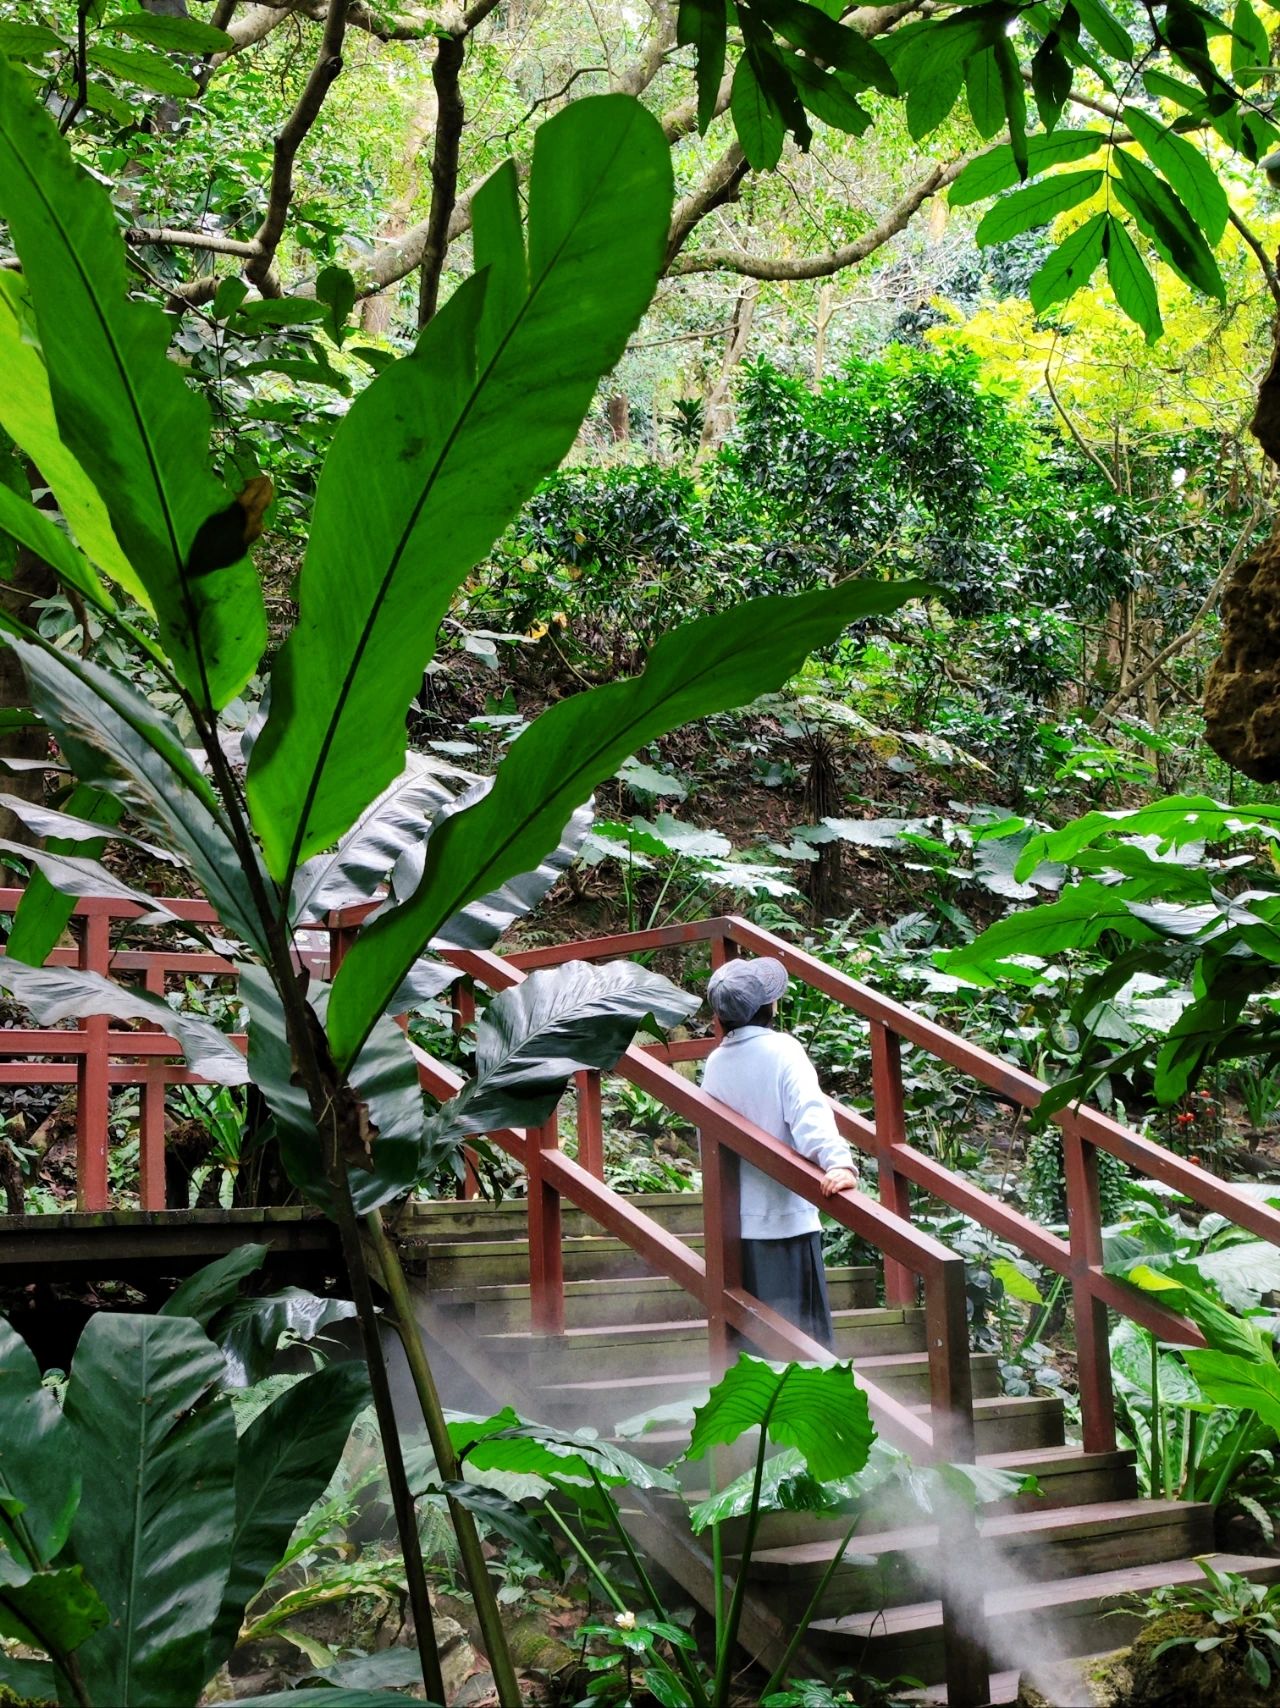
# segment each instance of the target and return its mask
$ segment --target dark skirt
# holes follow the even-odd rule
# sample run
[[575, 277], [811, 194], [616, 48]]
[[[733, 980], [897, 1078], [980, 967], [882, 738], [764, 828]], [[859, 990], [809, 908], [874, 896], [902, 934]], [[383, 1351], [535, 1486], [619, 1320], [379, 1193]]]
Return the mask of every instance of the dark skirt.
[[835, 1345], [820, 1235], [816, 1232], [779, 1239], [742, 1240], [743, 1288], [828, 1349]]

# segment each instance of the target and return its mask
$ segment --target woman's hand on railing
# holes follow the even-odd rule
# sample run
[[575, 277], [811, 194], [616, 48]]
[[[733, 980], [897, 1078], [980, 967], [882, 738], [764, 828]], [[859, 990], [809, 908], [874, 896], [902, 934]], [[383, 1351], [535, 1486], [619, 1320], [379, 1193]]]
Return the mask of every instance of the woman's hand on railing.
[[824, 1176], [821, 1183], [821, 1192], [824, 1197], [831, 1197], [846, 1190], [856, 1188], [859, 1182], [859, 1176], [855, 1170], [843, 1166], [830, 1169]]

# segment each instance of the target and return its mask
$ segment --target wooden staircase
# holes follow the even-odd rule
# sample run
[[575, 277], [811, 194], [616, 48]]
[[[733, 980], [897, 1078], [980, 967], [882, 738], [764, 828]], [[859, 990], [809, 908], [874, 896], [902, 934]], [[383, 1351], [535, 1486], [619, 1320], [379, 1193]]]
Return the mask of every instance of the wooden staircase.
[[[455, 1404], [512, 1404], [536, 1419], [611, 1433], [626, 1418], [706, 1392], [709, 1342], [698, 1303], [674, 1282], [651, 1273], [627, 1244], [601, 1234], [581, 1212], [564, 1209], [565, 1331], [550, 1339], [532, 1329], [525, 1202], [511, 1199], [502, 1205], [460, 1202], [416, 1205], [400, 1227], [401, 1247], [422, 1303], [424, 1325], [465, 1368], [470, 1387]], [[1066, 1443], [1061, 1399], [1001, 1394], [995, 1358], [977, 1353], [972, 1360], [978, 1462], [1037, 1477], [1041, 1492], [982, 1509], [981, 1561], [964, 1560], [964, 1573], [982, 1572], [996, 1700], [1011, 1700], [1018, 1667], [1116, 1648], [1137, 1626], [1123, 1611], [1126, 1596], [1165, 1584], [1199, 1582], [1195, 1556], [1210, 1554], [1218, 1567], [1265, 1581], [1280, 1579], [1280, 1560], [1214, 1553], [1212, 1510], [1205, 1504], [1138, 1499], [1132, 1456], [1125, 1451], [1091, 1452]], [[833, 1666], [855, 1664], [885, 1678], [904, 1673], [931, 1685], [945, 1676], [937, 1528], [903, 1523], [886, 1502], [871, 1501], [854, 1545], [829, 1585], [810, 1637], [810, 1648]], [[828, 1272], [839, 1354], [882, 1389], [927, 1417], [929, 1384], [923, 1310], [877, 1305], [877, 1272], [868, 1268]], [[776, 1512], [763, 1522], [750, 1575], [756, 1596], [787, 1624], [804, 1609], [847, 1523]], [[634, 1204], [696, 1250], [702, 1245], [702, 1199], [687, 1194], [635, 1199]], [[663, 1428], [623, 1440], [628, 1450], [655, 1463], [675, 1461], [688, 1441], [680, 1429]], [[672, 1529], [684, 1526], [680, 1502], [667, 1500], [661, 1518]], [[683, 1470], [695, 1497], [705, 1467], [692, 1463]]]

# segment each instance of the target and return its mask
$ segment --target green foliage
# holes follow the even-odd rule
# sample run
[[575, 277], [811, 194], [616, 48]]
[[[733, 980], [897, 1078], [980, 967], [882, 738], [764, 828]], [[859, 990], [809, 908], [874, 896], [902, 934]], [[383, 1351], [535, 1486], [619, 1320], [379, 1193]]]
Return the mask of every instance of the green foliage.
[[[1047, 1114], [1112, 1079], [1149, 1071], [1158, 1101], [1173, 1104], [1212, 1063], [1270, 1059], [1276, 1047], [1275, 987], [1277, 954], [1273, 918], [1280, 907], [1273, 865], [1263, 852], [1275, 843], [1277, 810], [1265, 806], [1232, 808], [1205, 797], [1173, 797], [1125, 812], [1091, 814], [1027, 844], [1016, 871], [1024, 874], [1046, 856], [1090, 874], [1064, 889], [1057, 900], [999, 920], [969, 944], [935, 957], [948, 972], [981, 984], [1005, 981], [1033, 986], [1045, 976], [1045, 963], [1088, 956], [1068, 1017], [1083, 1041], [1078, 1072], [1054, 1088], [1042, 1107]], [[1138, 977], [1189, 992], [1174, 1020], [1146, 1036], [1110, 1023], [1107, 1004]]]
[[[64, 1683], [72, 1665], [88, 1703], [193, 1703], [236, 1642], [245, 1607], [279, 1558], [299, 1517], [327, 1485], [355, 1415], [368, 1401], [368, 1380], [361, 1366], [333, 1366], [304, 1379], [269, 1403], [239, 1441], [230, 1405], [222, 1392], [223, 1356], [195, 1319], [170, 1313], [149, 1317], [103, 1313], [91, 1319], [78, 1344], [61, 1406], [20, 1339], [0, 1322], [0, 1631], [47, 1651]], [[199, 1309], [214, 1309], [237, 1282], [224, 1259], [214, 1275], [193, 1276], [185, 1297]]]
[[52, 122], [28, 95], [18, 74], [0, 58], [0, 208], [23, 259], [24, 276], [37, 309], [41, 345], [62, 439], [95, 485], [131, 567], [156, 608], [161, 634], [184, 684], [202, 709], [217, 710], [241, 690], [258, 661], [266, 638], [261, 592], [244, 550], [250, 537], [244, 513], [207, 470], [208, 412], [167, 357], [168, 327], [157, 309], [127, 301], [122, 253], [114, 221], [100, 190], [73, 163]]
[[403, 766], [402, 717], [430, 659], [435, 632], [456, 587], [540, 478], [555, 468], [572, 443], [599, 376], [613, 365], [656, 285], [671, 196], [670, 156], [657, 126], [633, 100], [610, 97], [578, 103], [539, 131], [530, 183], [527, 253], [520, 225], [514, 168], [496, 173], [477, 197], [473, 213], [478, 273], [427, 329], [416, 351], [369, 387], [337, 433], [318, 488], [313, 533], [302, 580], [301, 620], [273, 673], [272, 711], [250, 761], [249, 797], [274, 875], [289, 877], [300, 859], [330, 844]]
[[[1211, 1654], [1250, 1684], [1266, 1693], [1280, 1667], [1280, 1586], [1255, 1584], [1240, 1574], [1220, 1571], [1206, 1558], [1197, 1561], [1208, 1587], [1168, 1586], [1151, 1593], [1140, 1610], [1147, 1621], [1164, 1620], [1171, 1611], [1200, 1615], [1205, 1622], [1202, 1635], [1175, 1635], [1159, 1641], [1149, 1652], [1153, 1666], [1169, 1653], [1189, 1647], [1197, 1654]], [[1189, 1683], [1195, 1673], [1182, 1672], [1183, 1680]]]

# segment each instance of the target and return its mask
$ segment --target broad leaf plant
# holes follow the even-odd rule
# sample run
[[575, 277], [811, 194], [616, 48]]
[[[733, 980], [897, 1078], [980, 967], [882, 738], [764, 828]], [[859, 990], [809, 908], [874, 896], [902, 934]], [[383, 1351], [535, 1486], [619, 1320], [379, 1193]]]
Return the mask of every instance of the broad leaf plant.
[[[779, 688], [815, 647], [925, 591], [918, 583], [850, 579], [800, 596], [763, 598], [663, 636], [641, 674], [560, 702], [528, 726], [490, 779], [479, 783], [406, 756], [405, 720], [454, 594], [525, 500], [568, 452], [595, 393], [648, 306], [661, 270], [673, 199], [669, 150], [656, 119], [622, 94], [578, 101], [539, 129], [523, 208], [514, 165], [499, 168], [473, 200], [474, 271], [432, 319], [412, 350], [367, 387], [338, 427], [318, 485], [293, 627], [268, 667], [263, 593], [249, 553], [272, 496], [263, 478], [231, 492], [212, 470], [208, 407], [169, 358], [167, 316], [131, 295], [120, 234], [106, 192], [79, 168], [23, 72], [0, 58], [0, 208], [19, 266], [0, 275], [0, 391], [22, 397], [4, 418], [55, 500], [62, 521], [0, 487], [0, 524], [97, 612], [128, 658], [145, 661], [185, 709], [197, 746], [122, 673], [57, 649], [21, 620], [4, 618], [4, 640], [22, 660], [33, 706], [78, 782], [68, 812], [23, 808], [45, 848], [27, 852], [36, 869], [0, 979], [43, 1022], [99, 1012], [162, 1024], [206, 1079], [256, 1082], [274, 1113], [283, 1161], [296, 1187], [335, 1220], [362, 1330], [429, 1697], [444, 1694], [415, 1519], [380, 1347], [366, 1238], [389, 1292], [445, 1487], [501, 1702], [520, 1702], [472, 1512], [457, 1498], [458, 1468], [381, 1207], [410, 1190], [472, 1133], [543, 1120], [574, 1071], [611, 1065], [643, 1022], [672, 1025], [695, 1001], [642, 968], [571, 966], [534, 976], [488, 1005], [477, 1040], [477, 1079], [439, 1113], [426, 1107], [411, 1046], [393, 1016], [451, 979], [430, 947], [486, 947], [548, 887], [585, 832], [584, 805], [627, 756], [668, 729]], [[97, 863], [125, 813], [216, 909], [220, 946], [240, 963], [250, 1031], [246, 1063], [206, 1021], [82, 971], [40, 966], [78, 894], [155, 903]], [[378, 895], [382, 903], [353, 938], [331, 984], [298, 975], [294, 933], [335, 905]], [[269, 690], [237, 755], [219, 715], [259, 672]], [[126, 1700], [87, 1669], [80, 1701]], [[194, 1700], [195, 1662], [165, 1701]]]

